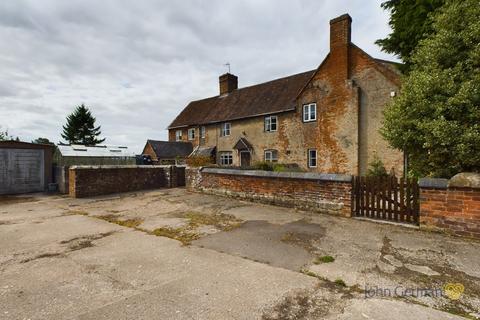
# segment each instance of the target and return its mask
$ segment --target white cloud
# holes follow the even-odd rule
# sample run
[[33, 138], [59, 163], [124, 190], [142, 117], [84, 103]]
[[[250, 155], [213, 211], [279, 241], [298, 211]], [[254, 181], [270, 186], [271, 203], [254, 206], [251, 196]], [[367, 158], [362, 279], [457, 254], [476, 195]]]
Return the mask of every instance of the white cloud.
[[91, 108], [109, 144], [127, 145], [139, 153], [147, 138], [167, 139], [166, 127], [190, 100], [216, 95], [218, 88], [218, 76], [226, 70], [223, 64], [228, 61], [232, 66], [232, 72], [239, 76], [240, 87], [312, 69], [318, 66], [328, 51], [329, 19], [347, 12], [353, 17], [352, 40], [373, 56], [388, 59], [393, 57], [380, 52], [374, 41], [388, 34], [388, 14], [380, 8], [380, 1], [317, 1], [259, 0], [239, 1], [202, 0], [182, 1], [140, 1], [46, 0], [40, 1], [5, 0], [0, 3], [0, 70], [0, 126], [28, 141], [37, 137], [45, 137], [58, 142], [64, 120], [77, 104], [84, 103]]

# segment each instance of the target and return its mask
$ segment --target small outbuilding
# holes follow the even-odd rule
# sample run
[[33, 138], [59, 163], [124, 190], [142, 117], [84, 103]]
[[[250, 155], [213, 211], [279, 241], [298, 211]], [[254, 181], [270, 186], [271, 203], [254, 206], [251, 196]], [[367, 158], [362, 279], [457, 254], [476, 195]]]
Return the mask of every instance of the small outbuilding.
[[84, 165], [132, 165], [136, 164], [135, 153], [131, 152], [126, 146], [118, 146], [98, 145], [94, 146], [76, 145], [64, 145], [60, 144], [56, 153], [55, 154], [55, 163], [59, 166]]
[[0, 194], [15, 194], [37, 192], [42, 192], [46, 190], [48, 186], [52, 181], [52, 162], [54, 146], [46, 144], [38, 144], [15, 141], [0, 141]]
[[178, 142], [166, 141], [148, 140], [143, 150], [142, 154], [150, 156], [152, 160], [153, 164], [159, 164], [164, 165], [171, 164], [175, 164], [177, 165], [185, 163], [185, 159], [192, 153], [193, 149], [193, 145], [189, 142]]
[[54, 156], [54, 179], [58, 186], [59, 193], [68, 193], [69, 187], [69, 167], [75, 165], [136, 165], [136, 157], [134, 153], [129, 150], [127, 146], [116, 146], [102, 145], [90, 146], [71, 144], [59, 144]]

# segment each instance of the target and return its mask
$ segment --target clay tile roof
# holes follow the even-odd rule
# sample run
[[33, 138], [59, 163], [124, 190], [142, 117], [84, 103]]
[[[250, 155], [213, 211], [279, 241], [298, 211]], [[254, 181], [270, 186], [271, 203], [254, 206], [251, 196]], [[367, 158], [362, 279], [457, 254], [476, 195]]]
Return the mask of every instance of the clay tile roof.
[[151, 145], [155, 153], [159, 159], [165, 159], [169, 158], [170, 159], [178, 157], [187, 157], [192, 152], [193, 148], [192, 144], [189, 142], [173, 142], [165, 141], [147, 140], [147, 143]]
[[233, 148], [237, 150], [249, 150], [253, 149], [252, 145], [244, 138], [243, 137], [239, 139]]
[[286, 111], [291, 110], [295, 107], [295, 99], [298, 93], [314, 74], [315, 70], [311, 70], [306, 72], [235, 90], [228, 94], [190, 102], [169, 126], [170, 129], [180, 127], [220, 122]]

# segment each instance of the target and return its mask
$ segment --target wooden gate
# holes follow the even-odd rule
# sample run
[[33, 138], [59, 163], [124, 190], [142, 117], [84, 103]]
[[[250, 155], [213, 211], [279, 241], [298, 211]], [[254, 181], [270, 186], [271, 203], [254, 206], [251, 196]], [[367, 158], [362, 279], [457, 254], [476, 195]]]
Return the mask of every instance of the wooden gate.
[[185, 167], [181, 167], [177, 166], [175, 169], [176, 175], [176, 186], [178, 187], [185, 186]]
[[366, 177], [354, 176], [352, 183], [352, 216], [391, 221], [403, 223], [419, 224], [419, 187], [416, 179], [406, 178], [402, 178], [398, 179], [392, 176], [384, 177]]

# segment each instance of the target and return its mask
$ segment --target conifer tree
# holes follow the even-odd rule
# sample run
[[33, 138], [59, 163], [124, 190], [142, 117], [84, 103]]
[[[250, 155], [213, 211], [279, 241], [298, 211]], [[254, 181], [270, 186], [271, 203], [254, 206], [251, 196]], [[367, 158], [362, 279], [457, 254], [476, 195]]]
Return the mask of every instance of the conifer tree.
[[95, 123], [96, 119], [92, 115], [89, 109], [83, 104], [76, 107], [73, 113], [70, 114], [66, 119], [67, 123], [63, 127], [62, 138], [66, 140], [71, 144], [94, 145], [99, 144], [105, 141], [105, 139], [98, 139], [101, 133], [100, 126], [95, 127]]

